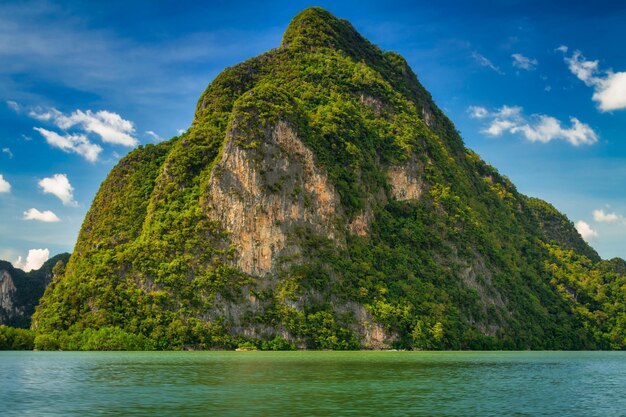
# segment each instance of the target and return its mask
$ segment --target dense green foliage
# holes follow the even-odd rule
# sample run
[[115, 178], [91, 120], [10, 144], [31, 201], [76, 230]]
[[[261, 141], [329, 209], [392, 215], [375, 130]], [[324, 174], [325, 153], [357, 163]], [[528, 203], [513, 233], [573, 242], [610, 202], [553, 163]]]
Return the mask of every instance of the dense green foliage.
[[585, 256], [594, 262], [600, 261], [600, 257], [582, 238], [575, 228], [573, 223], [551, 205], [545, 201], [535, 198], [528, 198], [526, 201], [534, 214], [534, 217], [538, 223], [543, 234], [543, 240], [553, 243], [566, 249], [571, 249], [576, 252]]
[[31, 350], [34, 348], [35, 332], [31, 330], [27, 329], [15, 328], [3, 325], [0, 325], [0, 350]]
[[595, 263], [585, 256], [574, 251], [565, 249], [552, 245], [548, 245], [551, 257], [545, 261], [545, 267], [552, 277], [551, 282], [568, 302], [575, 313], [583, 323], [585, 328], [592, 332], [600, 348], [607, 349], [623, 349], [626, 345], [626, 276], [623, 270], [616, 269], [616, 262], [618, 267], [623, 265], [623, 260], [605, 261]]
[[[179, 138], [133, 151], [116, 166], [104, 182], [86, 219], [66, 272], [58, 275], [48, 289], [35, 317], [36, 345], [43, 349], [134, 349], [235, 348], [276, 350], [297, 348], [352, 349], [371, 346], [365, 332], [380, 328], [394, 347], [422, 349], [538, 349], [625, 348], [623, 272], [617, 263], [603, 262], [582, 240], [569, 221], [546, 203], [520, 195], [511, 183], [464, 146], [453, 125], [437, 107], [402, 57], [371, 45], [347, 23], [316, 7], [298, 14], [286, 32], [281, 47], [222, 72], [200, 97], [192, 127]], [[285, 123], [295, 130], [339, 195], [341, 206], [335, 221], [341, 231], [362, 213], [372, 213], [368, 233], [361, 235], [345, 232], [345, 244], [303, 226], [292, 237], [304, 251], [299, 259], [285, 259], [270, 277], [249, 276], [236, 268], [237, 246], [222, 225], [208, 219], [208, 182], [229, 139], [243, 149], [258, 149], [277, 122]], [[392, 166], [411, 170], [421, 181], [420, 199], [399, 201], [387, 177]], [[280, 179], [266, 186], [268, 195], [281, 190]], [[311, 196], [298, 189], [297, 196], [310, 205]]]

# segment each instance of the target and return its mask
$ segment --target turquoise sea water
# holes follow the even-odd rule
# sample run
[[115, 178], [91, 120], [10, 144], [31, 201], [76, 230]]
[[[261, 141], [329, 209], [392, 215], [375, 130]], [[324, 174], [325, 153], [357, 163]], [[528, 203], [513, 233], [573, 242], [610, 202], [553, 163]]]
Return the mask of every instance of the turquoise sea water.
[[98, 352], [0, 352], [0, 416], [89, 416], [108, 415], [131, 416], [381, 416], [387, 415], [404, 416], [626, 416], [626, 352], [255, 352], [164, 352], [142, 353]]

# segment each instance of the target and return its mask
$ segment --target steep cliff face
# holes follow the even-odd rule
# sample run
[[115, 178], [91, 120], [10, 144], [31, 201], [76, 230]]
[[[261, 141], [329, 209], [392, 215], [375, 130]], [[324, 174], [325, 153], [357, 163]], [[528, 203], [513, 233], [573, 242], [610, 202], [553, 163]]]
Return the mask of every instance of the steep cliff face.
[[302, 228], [308, 228], [314, 233], [327, 237], [339, 245], [345, 246], [345, 232], [337, 226], [344, 218], [339, 196], [323, 170], [316, 166], [313, 152], [305, 146], [292, 127], [285, 122], [280, 121], [273, 126], [268, 126], [253, 145], [242, 146], [236, 142], [233, 133], [229, 134], [220, 160], [212, 171], [206, 190], [207, 200], [206, 209], [209, 218], [218, 221], [221, 228], [229, 233], [228, 240], [237, 247], [236, 266], [245, 273], [258, 276], [276, 272], [276, 265], [280, 258], [304, 256], [299, 240], [293, 237]]
[[23, 316], [23, 307], [18, 307], [14, 306], [15, 295], [17, 290], [13, 281], [11, 274], [5, 269], [0, 271], [0, 323], [4, 324], [8, 324], [16, 317]]
[[420, 166], [415, 157], [412, 157], [402, 165], [390, 166], [387, 173], [387, 178], [388, 182], [391, 187], [393, 197], [398, 201], [413, 200], [419, 200], [424, 187], [424, 182], [422, 176], [423, 171]]
[[[626, 317], [623, 305], [610, 302], [620, 296], [624, 277], [618, 262], [604, 263], [582, 240], [569, 221], [545, 203], [520, 195], [511, 183], [464, 146], [451, 121], [440, 111], [402, 56], [380, 50], [358, 34], [350, 24], [314, 7], [297, 15], [287, 29], [280, 47], [222, 72], [199, 98], [193, 125], [185, 134], [160, 144], [135, 149], [114, 168], [104, 182], [86, 218], [67, 270], [47, 289], [33, 324], [42, 335], [112, 327], [151, 338], [159, 348], [202, 347], [231, 347], [245, 341], [267, 348], [291, 346], [306, 348], [559, 348], [624, 347], [624, 321], [602, 319], [609, 309], [614, 317]], [[608, 299], [600, 299], [601, 287], [609, 285], [616, 290]], [[581, 278], [587, 272], [599, 278], [593, 286]]]
[[51, 282], [55, 265], [60, 262], [57, 271], [67, 262], [70, 254], [60, 254], [45, 262], [40, 269], [31, 271], [26, 273], [20, 269], [16, 269], [8, 262], [4, 261], [0, 261], [0, 324], [16, 327], [29, 327], [35, 308], [43, 294], [47, 285]]

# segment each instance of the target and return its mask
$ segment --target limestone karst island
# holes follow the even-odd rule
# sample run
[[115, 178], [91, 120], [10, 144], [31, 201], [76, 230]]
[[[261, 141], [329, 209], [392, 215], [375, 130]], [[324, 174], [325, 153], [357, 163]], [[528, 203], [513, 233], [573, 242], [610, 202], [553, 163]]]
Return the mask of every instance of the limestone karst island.
[[520, 194], [512, 183], [465, 146], [453, 123], [437, 106], [401, 55], [383, 51], [362, 37], [349, 23], [313, 6], [294, 16], [277, 48], [225, 70], [215, 78], [198, 99], [193, 123], [185, 133], [160, 143], [138, 147], [120, 160], [103, 182], [82, 225], [73, 253], [48, 268], [47, 288], [38, 302], [23, 294], [16, 271], [2, 263], [0, 316], [4, 323], [28, 328], [33, 347], [42, 350], [119, 349], [152, 350], [205, 349], [483, 349], [625, 349], [626, 341], [626, 263], [620, 259], [604, 260], [583, 240], [571, 222], [547, 202]]

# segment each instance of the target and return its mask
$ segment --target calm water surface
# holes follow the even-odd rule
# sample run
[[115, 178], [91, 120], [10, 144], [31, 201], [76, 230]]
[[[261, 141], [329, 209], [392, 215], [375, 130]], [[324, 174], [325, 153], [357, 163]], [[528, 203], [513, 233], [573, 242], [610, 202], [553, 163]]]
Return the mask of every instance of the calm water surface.
[[0, 416], [91, 416], [106, 415], [135, 416], [384, 416], [479, 416], [626, 416], [626, 352], [329, 352], [206, 352], [154, 353], [0, 352]]

